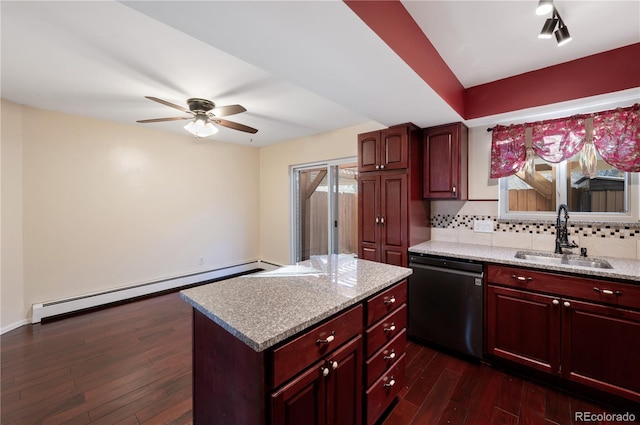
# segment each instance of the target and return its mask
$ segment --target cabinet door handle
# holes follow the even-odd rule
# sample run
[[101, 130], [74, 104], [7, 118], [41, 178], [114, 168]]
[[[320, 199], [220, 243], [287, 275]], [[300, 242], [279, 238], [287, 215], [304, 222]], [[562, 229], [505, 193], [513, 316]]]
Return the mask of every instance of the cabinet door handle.
[[379, 222], [379, 217], [376, 217], [375, 219], [375, 223], [378, 224]]
[[395, 351], [393, 348], [390, 354], [383, 357], [383, 360], [390, 360], [395, 359], [396, 355]]
[[564, 307], [570, 307], [571, 304], [568, 302], [566, 301], [563, 303]]
[[520, 276], [512, 275], [512, 279], [515, 279], [519, 281], [531, 281], [534, 279], [531, 277]]
[[393, 375], [389, 381], [389, 382], [383, 384], [384, 387], [393, 387], [395, 384], [395, 380]]
[[329, 368], [325, 367], [321, 367], [321, 372], [324, 377], [326, 377], [328, 376], [330, 372]]
[[381, 217], [380, 222], [383, 226], [385, 222], [384, 217]]
[[376, 165], [376, 169], [380, 170], [378, 169], [380, 169], [380, 165]]
[[334, 361], [332, 362], [331, 363], [332, 370], [333, 368], [334, 370], [338, 368], [338, 364], [339, 365], [337, 361]]
[[621, 296], [622, 294], [622, 292], [618, 290], [615, 291], [606, 289], [602, 289], [602, 290], [596, 287], [594, 287], [593, 290], [599, 293], [601, 293], [607, 295], [612, 295]]
[[554, 305], [559, 305], [559, 300], [555, 299], [552, 301], [553, 306]]
[[390, 305], [395, 303], [396, 301], [395, 297], [393, 296], [392, 296], [389, 298], [384, 300], [383, 303], [386, 305]]
[[456, 185], [453, 185], [452, 190], [452, 195], [455, 196], [456, 194]]
[[385, 333], [389, 333], [395, 331], [396, 329], [395, 325], [393, 322], [390, 327], [386, 328], [387, 327], [383, 328], [383, 330]]
[[327, 344], [332, 342], [335, 338], [335, 331], [332, 331], [330, 335], [325, 339], [318, 339], [316, 342], [316, 344]]

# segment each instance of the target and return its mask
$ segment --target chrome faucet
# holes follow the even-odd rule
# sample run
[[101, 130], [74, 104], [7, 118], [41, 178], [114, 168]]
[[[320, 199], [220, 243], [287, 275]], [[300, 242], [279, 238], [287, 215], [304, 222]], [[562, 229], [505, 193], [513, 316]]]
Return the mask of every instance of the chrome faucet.
[[[558, 209], [558, 212], [556, 226], [555, 251], [556, 254], [562, 254], [562, 248], [575, 248], [579, 246], [573, 242], [568, 242], [568, 228], [567, 230], [569, 216], [568, 212], [568, 208], [566, 204], [561, 204]], [[564, 225], [561, 225], [561, 213], [564, 209]]]

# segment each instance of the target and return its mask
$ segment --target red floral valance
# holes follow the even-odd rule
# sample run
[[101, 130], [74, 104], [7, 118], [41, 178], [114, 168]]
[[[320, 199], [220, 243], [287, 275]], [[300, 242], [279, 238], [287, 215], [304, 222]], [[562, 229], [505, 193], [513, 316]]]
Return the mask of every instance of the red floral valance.
[[531, 127], [531, 149], [541, 158], [552, 163], [557, 163], [575, 156], [580, 153], [585, 154], [592, 151], [592, 147], [585, 143], [588, 136], [585, 123], [588, 118], [593, 118], [593, 143], [604, 161], [622, 171], [640, 172], [640, 103], [630, 107], [590, 114], [551, 120], [507, 126], [497, 126], [493, 128], [491, 155], [491, 178], [497, 178], [515, 174], [524, 166], [527, 156], [527, 142], [525, 138], [526, 129]]
[[594, 144], [604, 161], [620, 170], [632, 172], [640, 172], [640, 103], [633, 106], [634, 107], [618, 110], [610, 111], [607, 113], [594, 116], [593, 123], [593, 140]]

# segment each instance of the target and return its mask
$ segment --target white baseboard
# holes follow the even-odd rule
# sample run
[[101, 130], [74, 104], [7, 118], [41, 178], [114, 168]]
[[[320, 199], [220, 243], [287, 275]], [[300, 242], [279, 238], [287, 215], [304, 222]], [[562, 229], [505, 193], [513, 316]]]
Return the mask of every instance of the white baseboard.
[[[258, 260], [238, 265], [161, 280], [122, 288], [65, 299], [34, 304], [31, 323], [39, 323], [44, 318], [64, 314], [147, 295], [163, 291], [175, 289], [214, 279], [222, 278], [243, 272], [259, 268], [267, 270], [276, 269], [276, 265]], [[8, 330], [14, 329], [24, 324], [24, 323], [7, 326]], [[6, 332], [3, 327], [2, 332]]]
[[0, 335], [18, 328], [22, 326], [30, 323], [30, 321], [25, 319], [22, 320], [6, 326], [0, 329]]

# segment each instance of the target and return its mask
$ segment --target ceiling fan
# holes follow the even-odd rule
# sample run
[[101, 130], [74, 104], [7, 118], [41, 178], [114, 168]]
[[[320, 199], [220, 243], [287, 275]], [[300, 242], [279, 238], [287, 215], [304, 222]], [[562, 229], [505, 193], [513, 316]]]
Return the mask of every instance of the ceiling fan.
[[213, 101], [199, 98], [191, 98], [187, 99], [188, 109], [170, 102], [155, 97], [145, 96], [148, 99], [179, 110], [189, 114], [189, 116], [137, 120], [138, 123], [148, 123], [181, 120], [192, 120], [184, 128], [192, 134], [198, 137], [208, 137], [218, 132], [218, 129], [212, 123], [229, 128], [254, 134], [259, 130], [242, 124], [218, 118], [239, 113], [247, 111], [242, 105], [231, 105], [216, 107]]

